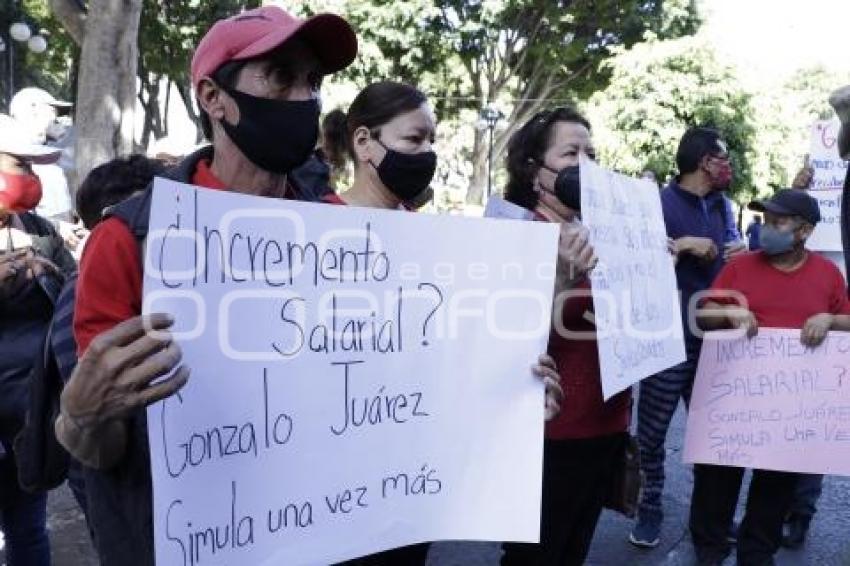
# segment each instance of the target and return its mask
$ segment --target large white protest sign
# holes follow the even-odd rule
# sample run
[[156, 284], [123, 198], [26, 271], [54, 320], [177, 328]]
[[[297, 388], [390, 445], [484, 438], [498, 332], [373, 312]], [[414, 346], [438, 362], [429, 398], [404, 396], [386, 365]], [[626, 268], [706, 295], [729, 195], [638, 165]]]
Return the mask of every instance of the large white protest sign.
[[833, 252], [839, 252], [843, 251], [840, 228], [840, 214], [842, 195], [842, 190], [830, 190], [812, 191], [811, 195], [818, 200], [821, 216], [821, 220], [816, 226], [814, 231], [806, 243], [806, 247], [814, 251]]
[[814, 196], [819, 202], [822, 219], [807, 242], [807, 247], [819, 251], [842, 251], [840, 228], [840, 214], [842, 189], [848, 166], [847, 162], [840, 158], [837, 147], [837, 137], [840, 127], [840, 121], [835, 120], [824, 120], [814, 123], [811, 130], [810, 163], [814, 171], [814, 175], [811, 187]]
[[543, 429], [543, 387], [529, 371], [548, 341], [558, 227], [543, 223], [495, 221], [275, 200], [196, 188], [158, 179], [154, 191], [145, 267], [145, 312], [172, 312], [177, 320], [175, 335], [193, 375], [180, 394], [148, 408], [148, 421], [153, 481], [156, 559], [159, 565], [272, 565], [327, 564], [397, 546], [436, 539], [538, 540]]
[[673, 262], [670, 256], [658, 189], [653, 183], [624, 176], [602, 168], [586, 158], [581, 163], [581, 192], [582, 220], [590, 231], [590, 241], [600, 262], [591, 274], [592, 291], [600, 361], [603, 395], [607, 399], [642, 379], [686, 360], [680, 307]]
[[721, 465], [809, 473], [850, 475], [850, 346], [850, 333], [831, 332], [819, 347], [812, 349], [801, 345], [799, 330], [765, 328], [750, 340], [734, 330], [708, 333], [703, 342], [696, 379], [689, 409], [683, 457], [686, 463], [696, 462]]

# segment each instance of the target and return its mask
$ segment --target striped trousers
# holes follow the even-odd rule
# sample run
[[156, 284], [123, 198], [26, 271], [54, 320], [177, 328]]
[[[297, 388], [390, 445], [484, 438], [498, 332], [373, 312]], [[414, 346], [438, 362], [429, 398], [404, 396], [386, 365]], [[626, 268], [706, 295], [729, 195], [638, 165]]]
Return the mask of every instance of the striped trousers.
[[646, 521], [659, 522], [663, 519], [662, 496], [665, 479], [665, 441], [671, 420], [677, 408], [680, 399], [688, 406], [695, 376], [700, 347], [699, 343], [687, 346], [687, 358], [685, 362], [642, 380], [639, 387], [638, 414], [638, 443], [640, 448], [641, 466], [645, 480], [639, 510], [639, 519]]

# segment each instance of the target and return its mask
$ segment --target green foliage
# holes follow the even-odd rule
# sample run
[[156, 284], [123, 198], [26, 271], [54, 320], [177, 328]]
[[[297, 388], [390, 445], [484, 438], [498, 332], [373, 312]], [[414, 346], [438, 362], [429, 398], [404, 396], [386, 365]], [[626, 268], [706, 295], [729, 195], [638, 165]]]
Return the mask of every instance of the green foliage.
[[652, 40], [620, 51], [606, 66], [611, 72], [610, 86], [592, 97], [585, 107], [595, 129], [595, 137], [602, 159], [609, 166], [635, 176], [645, 169], [653, 170], [660, 180], [675, 172], [675, 151], [682, 133], [690, 125], [712, 125], [720, 130], [730, 145], [735, 175], [732, 195], [739, 202], [768, 194], [780, 187], [787, 187], [808, 151], [810, 126], [816, 120], [834, 116], [826, 100], [833, 89], [850, 82], [850, 76], [841, 76], [820, 67], [800, 69], [779, 89], [766, 80], [745, 89], [736, 69], [720, 62], [712, 48], [699, 37], [667, 41]]
[[145, 72], [158, 76], [167, 77], [179, 84], [187, 84], [189, 80], [189, 65], [194, 48], [214, 22], [244, 10], [259, 7], [261, 0], [218, 0], [211, 2], [200, 0], [145, 0], [142, 12], [139, 31], [140, 67]]
[[[555, 106], [553, 100], [584, 98], [605, 87], [610, 71], [600, 63], [611, 57], [617, 48], [641, 41], [647, 33], [665, 38], [693, 32], [700, 23], [693, 0], [410, 0], [402, 3], [394, 0], [368, 0], [345, 3], [345, 14], [358, 31], [362, 53], [347, 76], [360, 86], [389, 76], [414, 83], [428, 93], [443, 127], [471, 128], [481, 107], [495, 101], [507, 118], [496, 137], [494, 162], [500, 165], [507, 140], [519, 124], [545, 106]], [[472, 165], [470, 202], [478, 201], [484, 182], [487, 145], [480, 131], [468, 136], [472, 143], [461, 150]]]
[[[441, 136], [450, 142], [454, 170], [443, 175], [456, 192], [461, 177], [481, 187], [487, 150], [483, 132], [473, 129], [479, 110], [489, 101], [495, 101], [507, 117], [496, 134], [494, 163], [498, 165], [507, 140], [516, 127], [534, 112], [564, 99], [582, 99], [605, 87], [615, 69], [602, 64], [623, 49], [649, 38], [676, 37], [694, 32], [700, 22], [693, 0], [314, 0], [308, 3], [295, 0], [281, 0], [274, 2], [302, 16], [327, 10], [347, 17], [357, 31], [360, 49], [355, 65], [327, 81], [326, 106], [346, 105], [357, 91], [372, 81], [390, 78], [414, 83], [428, 93], [440, 121]], [[139, 30], [141, 99], [147, 111], [145, 133], [162, 134], [163, 120], [152, 101], [165, 95], [158, 90], [158, 81], [165, 77], [181, 88], [181, 96], [192, 114], [188, 93], [188, 70], [193, 48], [215, 20], [261, 4], [260, 0], [145, 0]], [[57, 77], [71, 67], [75, 48], [56, 22], [52, 23], [69, 48], [55, 53], [56, 63], [51, 64], [49, 74]], [[27, 4], [41, 5], [41, 15], [51, 22], [44, 0], [27, 0]]]
[[752, 195], [757, 187], [765, 186], [775, 168], [769, 155], [762, 152], [757, 143], [758, 122], [752, 95], [740, 87], [734, 69], [718, 61], [712, 49], [699, 39], [686, 38], [670, 41], [650, 41], [620, 52], [607, 66], [612, 74], [608, 88], [592, 97], [587, 105], [588, 113], [596, 129], [595, 134], [604, 164], [629, 174], [638, 174], [645, 169], [653, 170], [659, 179], [664, 179], [675, 170], [675, 153], [682, 134], [689, 126], [702, 125], [718, 128], [729, 145], [735, 176], [732, 192], [743, 199]]
[[663, 37], [692, 33], [699, 23], [692, 0], [426, 0], [371, 0], [346, 3], [346, 15], [357, 30], [363, 47], [358, 63], [349, 71], [359, 84], [389, 76], [421, 85], [434, 82], [438, 93], [457, 98], [468, 98], [474, 108], [497, 98], [503, 88], [515, 99], [524, 93], [550, 95], [560, 87], [567, 87], [572, 95], [587, 95], [601, 88], [606, 74], [599, 65], [618, 46], [629, 46], [642, 39], [647, 31]]
[[[178, 84], [189, 84], [189, 64], [193, 50], [203, 35], [215, 21], [243, 10], [259, 6], [262, 0], [217, 0], [213, 2], [202, 0], [144, 0], [139, 30], [140, 72], [145, 78], [166, 77]], [[45, 54], [22, 53], [21, 67], [23, 74], [16, 87], [34, 85], [44, 88], [56, 96], [69, 100], [75, 99], [73, 71], [75, 61], [79, 56], [79, 49], [50, 10], [46, 0], [24, 0], [22, 10], [31, 27], [46, 30], [49, 47]], [[6, 21], [7, 4], [3, 2], [0, 15]]]
[[[54, 18], [47, 5], [46, 0], [25, 0], [14, 8], [11, 2], [0, 3], [0, 21], [10, 23], [16, 21], [25, 21], [33, 31], [42, 34], [48, 41], [48, 50], [41, 54], [32, 53], [22, 44], [15, 43], [15, 79], [14, 90], [29, 86], [35, 86], [45, 89], [58, 98], [72, 101], [74, 94], [74, 62], [79, 56], [79, 49], [58, 21]], [[7, 53], [3, 53], [3, 68], [2, 87], [4, 99], [7, 93], [8, 85]]]
[[843, 73], [842, 75], [819, 66], [799, 69], [788, 79], [780, 92], [781, 97], [787, 100], [794, 108], [799, 117], [809, 123], [819, 119], [828, 119], [833, 117], [834, 112], [828, 103], [828, 98], [833, 90], [850, 83], [850, 75]]
[[834, 112], [828, 103], [828, 98], [833, 90], [850, 83], [850, 74], [831, 71], [818, 66], [798, 70], [785, 83], [781, 88], [767, 91], [763, 96], [773, 109], [773, 114], [766, 116], [769, 126], [765, 128], [766, 134], [777, 138], [776, 150], [788, 173], [788, 182], [800, 167], [803, 155], [810, 151], [810, 126], [816, 120], [833, 118]]

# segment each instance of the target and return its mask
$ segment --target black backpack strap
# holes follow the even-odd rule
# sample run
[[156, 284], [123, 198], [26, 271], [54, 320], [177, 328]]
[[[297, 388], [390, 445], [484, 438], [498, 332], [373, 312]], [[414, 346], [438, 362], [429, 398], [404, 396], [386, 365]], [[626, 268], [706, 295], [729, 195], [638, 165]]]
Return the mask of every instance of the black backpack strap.
[[49, 237], [56, 236], [58, 233], [50, 221], [33, 213], [28, 212], [18, 215], [24, 226], [25, 231], [30, 235], [42, 237]]
[[104, 219], [111, 217], [116, 217], [126, 225], [137, 240], [142, 240], [146, 238], [148, 232], [150, 211], [152, 195], [152, 183], [144, 191], [131, 197], [107, 210], [104, 215]]
[[54, 423], [60, 412], [60, 400], [63, 384], [52, 347], [52, 325], [50, 325], [39, 356], [28, 379], [29, 403], [24, 426], [14, 440], [14, 449], [19, 484], [25, 490], [32, 493], [46, 492], [60, 485], [66, 478], [70, 459], [67, 452], [58, 441], [55, 434]]
[[[842, 245], [845, 263], [845, 272], [850, 276], [850, 201], [847, 200], [850, 199], [850, 168], [848, 168], [843, 188], [842, 195], [840, 218], [840, 225], [842, 240]], [[850, 287], [848, 287], [848, 294], [850, 294]]]

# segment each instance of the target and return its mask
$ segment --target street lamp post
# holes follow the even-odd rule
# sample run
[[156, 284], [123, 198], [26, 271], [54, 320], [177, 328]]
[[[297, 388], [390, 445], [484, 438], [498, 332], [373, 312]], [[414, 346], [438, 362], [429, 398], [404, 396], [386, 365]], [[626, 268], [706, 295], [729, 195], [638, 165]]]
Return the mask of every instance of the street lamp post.
[[493, 155], [494, 133], [497, 123], [504, 118], [504, 114], [490, 101], [480, 112], [480, 117], [484, 125], [489, 131], [488, 167], [487, 195], [489, 199], [492, 192], [492, 169]]
[[[8, 78], [7, 103], [7, 110], [11, 102], [15, 90], [14, 83], [14, 60], [15, 42], [24, 43], [31, 52], [38, 54], [45, 52], [47, 48], [47, 39], [41, 34], [44, 32], [34, 34], [27, 23], [20, 21], [10, 25], [8, 31], [8, 42], [0, 36], [0, 52], [6, 51], [7, 55]], [[14, 14], [14, 3], [12, 3], [13, 11], [10, 13]]]

